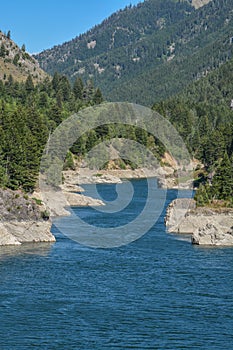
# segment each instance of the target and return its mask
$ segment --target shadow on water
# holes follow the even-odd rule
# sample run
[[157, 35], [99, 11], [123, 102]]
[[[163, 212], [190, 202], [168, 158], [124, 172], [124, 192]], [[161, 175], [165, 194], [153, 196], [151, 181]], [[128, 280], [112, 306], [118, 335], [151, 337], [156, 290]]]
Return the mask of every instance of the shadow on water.
[[15, 245], [9, 246], [0, 246], [0, 261], [9, 258], [19, 256], [31, 256], [33, 255], [38, 256], [45, 257], [49, 254], [52, 247], [54, 243], [25, 243], [25, 244], [14, 246]]

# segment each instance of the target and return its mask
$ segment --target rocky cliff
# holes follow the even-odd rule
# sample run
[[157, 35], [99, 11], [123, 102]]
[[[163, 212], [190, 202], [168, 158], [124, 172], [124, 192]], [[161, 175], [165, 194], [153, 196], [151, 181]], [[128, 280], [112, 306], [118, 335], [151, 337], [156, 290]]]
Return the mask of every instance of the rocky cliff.
[[171, 232], [183, 234], [188, 234], [192, 235], [192, 243], [200, 245], [233, 245], [233, 208], [212, 208], [202, 207], [196, 208], [195, 201], [186, 198], [182, 199], [177, 199], [170, 203], [167, 209], [165, 220], [165, 224], [168, 232]]
[[214, 222], [209, 222], [205, 225], [201, 226], [195, 230], [192, 236], [192, 244], [203, 245], [226, 246], [233, 246], [233, 227], [226, 229], [222, 226], [224, 225], [219, 225], [217, 222], [213, 221]]
[[26, 195], [19, 191], [12, 191], [8, 189], [6, 190], [0, 189], [0, 245], [13, 245], [31, 242], [55, 242], [55, 237], [50, 233], [51, 226], [51, 222], [46, 211], [45, 207]]

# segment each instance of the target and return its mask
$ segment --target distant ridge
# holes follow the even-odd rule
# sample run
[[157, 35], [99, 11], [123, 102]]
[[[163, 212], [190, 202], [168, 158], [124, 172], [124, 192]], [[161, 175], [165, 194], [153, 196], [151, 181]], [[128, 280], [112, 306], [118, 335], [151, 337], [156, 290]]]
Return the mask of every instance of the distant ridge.
[[232, 29], [233, 23], [232, 0], [200, 0], [188, 1], [166, 0], [148, 0], [135, 6], [129, 6], [115, 13], [107, 19], [87, 32], [72, 40], [36, 55], [41, 67], [51, 74], [57, 71], [68, 76], [73, 82], [78, 76], [84, 80], [93, 79], [96, 85], [100, 87], [106, 99], [113, 101], [121, 101], [125, 100], [151, 106], [157, 100], [161, 100], [177, 93], [187, 86], [192, 81], [197, 80], [230, 59], [233, 52], [233, 36]]

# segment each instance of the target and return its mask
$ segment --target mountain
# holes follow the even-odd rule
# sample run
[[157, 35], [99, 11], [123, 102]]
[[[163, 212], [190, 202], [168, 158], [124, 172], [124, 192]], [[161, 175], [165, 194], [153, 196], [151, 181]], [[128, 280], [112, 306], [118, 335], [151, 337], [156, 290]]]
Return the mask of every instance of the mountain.
[[11, 75], [15, 81], [25, 81], [30, 73], [35, 82], [43, 80], [47, 75], [39, 66], [38, 62], [31, 56], [25, 51], [25, 46], [23, 45], [21, 49], [18, 46], [10, 37], [10, 32], [6, 35], [0, 31], [0, 79], [6, 81], [9, 77]]
[[51, 74], [57, 71], [67, 76], [72, 80], [80, 76], [83, 80], [93, 79], [96, 85], [99, 86], [107, 100], [118, 101], [126, 100], [147, 105], [151, 105], [156, 101], [175, 94], [180, 91], [192, 81], [198, 79], [228, 60], [232, 56], [233, 46], [232, 22], [233, 18], [232, 0], [217, 0], [207, 1], [195, 0], [191, 1], [167, 0], [147, 0], [135, 6], [129, 6], [115, 13], [99, 25], [70, 41], [43, 52], [35, 56], [38, 60], [42, 68]]

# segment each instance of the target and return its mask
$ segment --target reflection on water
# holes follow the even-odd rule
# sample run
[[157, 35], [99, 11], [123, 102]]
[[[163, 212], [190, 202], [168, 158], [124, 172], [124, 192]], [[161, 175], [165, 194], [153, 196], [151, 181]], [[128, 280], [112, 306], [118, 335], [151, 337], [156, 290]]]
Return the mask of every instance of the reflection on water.
[[15, 245], [9, 246], [0, 246], [0, 260], [3, 260], [11, 257], [20, 256], [33, 255], [40, 256], [44, 256], [44, 257], [48, 255], [54, 243], [48, 243], [44, 242], [46, 243], [27, 243], [19, 245], [13, 246]]

